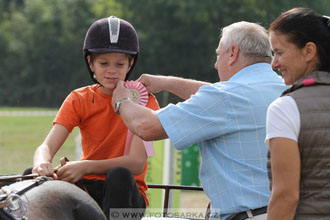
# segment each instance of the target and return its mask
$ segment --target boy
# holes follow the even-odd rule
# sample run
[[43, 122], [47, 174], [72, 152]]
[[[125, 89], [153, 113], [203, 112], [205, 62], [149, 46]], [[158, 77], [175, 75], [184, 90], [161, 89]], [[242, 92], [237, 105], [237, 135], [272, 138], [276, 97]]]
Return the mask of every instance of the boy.
[[[138, 136], [133, 136], [128, 154], [124, 154], [128, 130], [118, 114], [116, 114], [111, 104], [113, 91], [118, 80], [127, 80], [138, 58], [139, 48], [138, 38], [134, 27], [125, 20], [112, 16], [95, 21], [87, 31], [84, 43], [84, 58], [91, 78], [96, 84], [74, 90], [63, 103], [53, 123], [53, 127], [44, 141], [37, 149], [34, 156], [34, 163], [32, 172], [40, 175], [51, 176], [56, 179], [74, 183], [81, 179], [88, 192], [98, 203], [109, 219], [109, 208], [139, 208], [144, 210], [149, 202], [145, 193], [147, 186], [144, 180], [147, 168], [147, 155], [142, 141]], [[75, 126], [79, 126], [82, 139], [82, 152], [81, 160], [68, 162], [64, 166], [54, 169], [52, 167], [52, 159]], [[149, 95], [147, 107], [154, 109], [160, 108], [154, 96]]]

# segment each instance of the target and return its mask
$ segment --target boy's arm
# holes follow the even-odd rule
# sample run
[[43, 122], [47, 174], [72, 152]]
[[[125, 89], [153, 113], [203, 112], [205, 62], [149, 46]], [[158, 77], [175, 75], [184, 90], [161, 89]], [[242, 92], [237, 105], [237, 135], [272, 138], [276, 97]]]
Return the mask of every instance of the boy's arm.
[[147, 160], [146, 152], [142, 140], [136, 136], [133, 137], [129, 154], [124, 156], [109, 159], [101, 160], [95, 160], [73, 161], [67, 162], [64, 166], [59, 168], [57, 171], [58, 179], [69, 182], [74, 183], [81, 179], [84, 175], [93, 174], [105, 174], [111, 169], [118, 166], [124, 167], [130, 170], [134, 176], [142, 173]]
[[181, 98], [185, 100], [190, 98], [190, 96], [196, 93], [200, 87], [206, 85], [210, 85], [210, 83], [195, 80], [189, 79], [180, 78], [180, 77], [155, 75], [143, 74], [142, 74], [138, 80], [140, 82], [145, 85], [149, 93], [157, 93], [164, 90], [174, 94]]
[[109, 170], [115, 167], [119, 166], [124, 167], [130, 170], [133, 174], [133, 175], [137, 175], [142, 173], [147, 160], [147, 156], [144, 145], [141, 139], [135, 135], [134, 134], [132, 141], [130, 151], [128, 155], [125, 155], [120, 157], [104, 160], [92, 160], [85, 164], [90, 164], [86, 167], [87, 173], [88, 174], [104, 174]]
[[61, 147], [68, 136], [69, 135], [69, 131], [63, 126], [59, 124], [55, 124], [52, 128], [47, 136], [43, 142], [37, 149], [35, 152], [34, 157], [34, 163], [32, 172], [44, 176], [53, 176], [52, 160], [59, 148]]

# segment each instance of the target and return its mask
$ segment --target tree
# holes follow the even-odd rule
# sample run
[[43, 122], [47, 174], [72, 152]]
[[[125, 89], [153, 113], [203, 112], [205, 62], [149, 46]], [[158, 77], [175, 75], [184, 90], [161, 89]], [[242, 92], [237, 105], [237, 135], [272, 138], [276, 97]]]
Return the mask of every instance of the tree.
[[[95, 20], [112, 15], [123, 18], [133, 24], [137, 31], [140, 41], [140, 51], [138, 63], [130, 79], [136, 79], [140, 74], [145, 72], [155, 74], [173, 75], [213, 82], [218, 82], [217, 72], [213, 67], [216, 59], [215, 50], [218, 46], [220, 29], [227, 25], [241, 20], [257, 22], [266, 27], [282, 12], [293, 7], [310, 7], [322, 14], [330, 15], [330, 0], [291, 0], [271, 0], [267, 1], [249, 0], [191, 0], [187, 1], [169, 0], [64, 0], [2, 0], [0, 4], [0, 104], [5, 105], [58, 107], [71, 90], [91, 83], [82, 55], [82, 48], [85, 34], [88, 28]], [[170, 101], [175, 103], [179, 100], [170, 95]]]
[[85, 32], [92, 21], [90, 9], [92, 5], [92, 1], [86, 1], [82, 2], [75, 0], [61, 0], [57, 1], [47, 0], [30, 0], [25, 2], [24, 8], [12, 11], [9, 19], [2, 23], [0, 39], [7, 43], [6, 53], [3, 58], [0, 73], [3, 78], [7, 79], [1, 94], [9, 105], [31, 106], [58, 106], [72, 88], [72, 87], [87, 83], [86, 77], [81, 77], [83, 73], [87, 75], [82, 58], [82, 48]]

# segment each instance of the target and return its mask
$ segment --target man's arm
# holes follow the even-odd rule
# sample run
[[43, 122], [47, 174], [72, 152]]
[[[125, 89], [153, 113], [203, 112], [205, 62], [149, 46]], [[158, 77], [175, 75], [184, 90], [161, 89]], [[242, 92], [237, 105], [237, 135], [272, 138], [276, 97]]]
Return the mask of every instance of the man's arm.
[[[119, 110], [120, 115], [123, 120], [125, 124], [131, 131], [142, 139], [147, 141], [164, 139], [168, 137], [157, 116], [155, 111], [137, 104], [129, 100], [122, 103]], [[117, 82], [117, 86], [113, 93], [112, 102], [114, 108], [115, 103], [124, 98], [128, 97], [132, 99], [132, 95], [129, 90], [126, 89], [123, 85], [123, 81]]]
[[145, 85], [149, 93], [157, 93], [164, 90], [174, 94], [181, 98], [185, 100], [189, 99], [191, 95], [195, 94], [201, 86], [208, 85], [210, 85], [210, 83], [194, 80], [190, 79], [186, 79], [172, 76], [159, 76], [161, 75], [156, 76], [147, 74], [143, 74], [138, 80], [140, 82]]
[[298, 202], [299, 198], [299, 194], [300, 170], [300, 156], [297, 142], [290, 139], [284, 138], [274, 138], [270, 140], [271, 161], [272, 171], [272, 177], [273, 183], [271, 196], [268, 207], [268, 220], [278, 219], [285, 220], [289, 220], [293, 219]]

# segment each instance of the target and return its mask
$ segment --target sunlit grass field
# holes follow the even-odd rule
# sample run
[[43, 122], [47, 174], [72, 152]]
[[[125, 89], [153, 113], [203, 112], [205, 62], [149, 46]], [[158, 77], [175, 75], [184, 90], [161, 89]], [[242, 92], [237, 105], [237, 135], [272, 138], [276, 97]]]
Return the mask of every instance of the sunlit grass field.
[[[4, 116], [0, 113], [0, 175], [11, 174], [19, 174], [23, 172], [25, 168], [32, 166], [33, 160], [33, 155], [35, 150], [42, 142], [52, 127], [52, 121], [55, 116]], [[66, 156], [69, 158], [75, 159], [75, 141], [78, 133], [78, 129], [74, 129], [65, 143], [59, 151], [53, 161], [54, 166], [59, 165], [59, 157]], [[54, 112], [56, 109], [23, 108], [22, 108], [0, 108], [0, 112], [2, 111], [50, 111]]]

